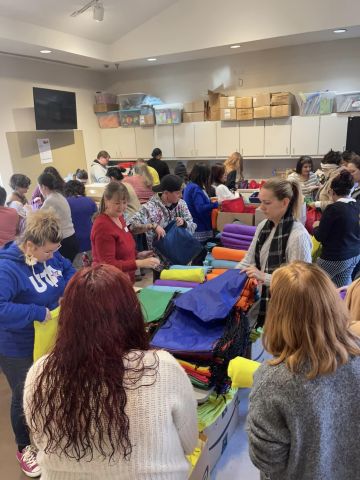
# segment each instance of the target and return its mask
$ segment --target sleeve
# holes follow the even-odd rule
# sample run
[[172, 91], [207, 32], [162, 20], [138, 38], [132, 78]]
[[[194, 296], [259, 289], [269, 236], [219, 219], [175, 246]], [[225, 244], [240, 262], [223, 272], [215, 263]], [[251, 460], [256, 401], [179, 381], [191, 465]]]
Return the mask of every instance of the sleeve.
[[[41, 372], [44, 365], [44, 361], [48, 356], [43, 356], [36, 362], [31, 366], [27, 373], [24, 386], [23, 395], [23, 406], [26, 422], [29, 427], [33, 418], [31, 415], [31, 411], [32, 401], [35, 389], [35, 384], [36, 380]], [[33, 438], [34, 443], [36, 444], [35, 438]]]
[[54, 256], [56, 257], [60, 264], [60, 268], [66, 285], [72, 277], [76, 272], [76, 270], [68, 259], [64, 257], [58, 252], [56, 252]]
[[[282, 390], [278, 388], [270, 381], [262, 381], [263, 374], [263, 370], [261, 366], [259, 370], [254, 377], [254, 385], [249, 400], [249, 411], [247, 419], [247, 428], [249, 443], [249, 453], [252, 461], [257, 468], [262, 472], [271, 476], [278, 474], [286, 469], [288, 462], [291, 436], [282, 411], [281, 406], [285, 400], [278, 397], [279, 395], [283, 395]], [[265, 368], [275, 368], [266, 366]]]
[[311, 255], [312, 249], [312, 244], [310, 236], [302, 225], [300, 229], [291, 234], [288, 244], [286, 248], [286, 258], [288, 263], [299, 260], [303, 261], [307, 263], [312, 263], [312, 259]]
[[101, 165], [95, 164], [91, 166], [92, 173], [95, 178], [97, 183], [109, 183], [110, 179], [105, 174]]
[[162, 176], [164, 176], [168, 174], [170, 174], [170, 170], [168, 164], [166, 162], [162, 162], [164, 163], [163, 172], [164, 172]]
[[16, 303], [13, 301], [17, 294], [17, 280], [14, 275], [3, 267], [0, 276], [0, 322], [1, 328], [11, 331], [14, 331], [22, 329], [36, 320], [41, 321], [45, 320], [46, 316], [46, 307], [33, 304], [26, 304]]
[[192, 234], [194, 233], [198, 225], [194, 223], [192, 216], [185, 201], [182, 201], [180, 207], [180, 216], [185, 220], [186, 224], [186, 229]]
[[314, 236], [320, 243], [324, 243], [329, 237], [333, 235], [334, 229], [334, 225], [337, 220], [337, 212], [335, 211], [334, 204], [327, 207], [324, 211], [320, 220], [319, 226], [314, 228], [313, 232]]
[[235, 198], [235, 196], [229, 189], [226, 185], [220, 185], [216, 187], [216, 196], [217, 196], [219, 201], [227, 200], [231, 200]]
[[230, 189], [234, 189], [236, 186], [236, 170], [234, 170], [228, 173], [226, 181], [226, 186]]
[[21, 218], [25, 218], [27, 214], [27, 212], [22, 203], [18, 201], [13, 201], [7, 206], [10, 208], [11, 208], [15, 209], [18, 214]]
[[194, 208], [199, 215], [202, 215], [210, 212], [214, 209], [219, 207], [217, 202], [211, 202], [206, 198], [204, 193], [200, 191], [196, 190], [193, 192], [192, 199], [192, 203]]
[[155, 222], [155, 219], [152, 219], [151, 216], [150, 212], [146, 205], [147, 204], [145, 204], [141, 206], [140, 210], [136, 213], [128, 220], [131, 227], [137, 227], [141, 225], [145, 225], [146, 224]]

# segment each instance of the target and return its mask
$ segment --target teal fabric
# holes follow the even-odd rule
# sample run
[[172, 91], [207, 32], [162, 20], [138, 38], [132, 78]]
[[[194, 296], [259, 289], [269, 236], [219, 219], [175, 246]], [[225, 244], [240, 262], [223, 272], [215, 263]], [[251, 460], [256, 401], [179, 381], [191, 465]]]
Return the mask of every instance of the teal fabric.
[[184, 293], [191, 290], [191, 288], [182, 287], [168, 286], [156, 285], [152, 285], [145, 288], [157, 291], [166, 292], [171, 292], [176, 293], [174, 292]]

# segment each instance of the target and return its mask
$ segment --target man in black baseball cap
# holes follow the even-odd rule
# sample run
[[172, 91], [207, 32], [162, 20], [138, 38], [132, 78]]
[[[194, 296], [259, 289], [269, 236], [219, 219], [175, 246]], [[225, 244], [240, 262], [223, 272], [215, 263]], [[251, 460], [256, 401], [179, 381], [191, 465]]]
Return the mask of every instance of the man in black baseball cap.
[[161, 180], [159, 185], [153, 186], [152, 190], [157, 193], [162, 192], [181, 192], [182, 185], [184, 180], [180, 177], [176, 175], [168, 174], [169, 175], [165, 175]]

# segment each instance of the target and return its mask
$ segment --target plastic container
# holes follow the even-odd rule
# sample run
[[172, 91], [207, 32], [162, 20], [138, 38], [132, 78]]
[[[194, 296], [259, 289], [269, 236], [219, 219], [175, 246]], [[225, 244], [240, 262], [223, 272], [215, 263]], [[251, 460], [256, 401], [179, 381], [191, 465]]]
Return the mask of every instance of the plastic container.
[[336, 106], [336, 112], [355, 112], [360, 111], [360, 94], [359, 90], [354, 92], [348, 92], [340, 93], [336, 94], [336, 102], [335, 100]]
[[141, 109], [130, 109], [128, 110], [120, 110], [119, 114], [120, 118], [120, 123], [122, 127], [133, 127], [138, 126], [140, 125], [140, 121]]
[[149, 106], [142, 106], [141, 110], [140, 119], [140, 126], [153, 126], [155, 123], [155, 117], [153, 108]]
[[178, 103], [169, 104], [157, 105], [154, 106], [156, 120], [156, 124], [160, 125], [164, 125], [181, 124], [181, 118], [182, 114], [183, 104]]
[[100, 92], [96, 92], [95, 95], [95, 103], [98, 104], [117, 104], [117, 95], [111, 94], [112, 93]]
[[144, 101], [147, 96], [145, 93], [133, 93], [129, 94], [119, 94], [117, 97], [117, 102], [120, 106], [120, 110], [128, 110], [139, 109], [144, 102]]
[[98, 120], [99, 126], [99, 127], [103, 129], [110, 128], [116, 128], [120, 126], [120, 121], [119, 112], [117, 111], [113, 111], [111, 112], [97, 113], [96, 115]]
[[329, 114], [333, 112], [335, 95], [335, 92], [331, 91], [326, 91], [324, 92], [300, 93], [296, 95], [297, 103], [298, 101], [300, 115], [308, 115]]

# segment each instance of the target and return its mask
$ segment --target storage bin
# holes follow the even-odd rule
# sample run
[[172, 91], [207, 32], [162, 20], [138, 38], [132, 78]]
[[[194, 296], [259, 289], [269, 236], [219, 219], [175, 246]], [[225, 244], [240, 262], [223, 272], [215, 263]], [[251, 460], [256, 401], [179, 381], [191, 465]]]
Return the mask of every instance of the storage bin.
[[149, 106], [142, 106], [141, 108], [140, 121], [140, 126], [153, 126], [155, 123], [155, 117], [153, 108]]
[[360, 111], [360, 94], [359, 90], [354, 92], [348, 92], [340, 93], [336, 94], [336, 112], [353, 112]]
[[117, 97], [117, 102], [120, 106], [120, 110], [128, 110], [139, 109], [144, 102], [144, 101], [147, 96], [145, 93], [133, 93], [129, 94], [119, 94]]
[[120, 110], [119, 115], [120, 113], [120, 123], [122, 127], [131, 127], [138, 126], [140, 125], [140, 121], [141, 109], [130, 109], [128, 110]]
[[156, 124], [161, 125], [177, 124], [181, 123], [181, 117], [183, 105], [179, 103], [170, 104], [156, 105], [154, 107], [156, 120]]
[[98, 104], [117, 104], [117, 95], [111, 94], [112, 93], [100, 92], [96, 92], [95, 95], [95, 103]]
[[300, 115], [307, 115], [328, 114], [332, 113], [333, 109], [335, 96], [335, 92], [328, 91], [326, 92], [321, 92], [303, 93], [301, 92], [296, 96], [299, 107], [299, 111]]
[[98, 113], [96, 114], [98, 121], [100, 129], [101, 128], [116, 128], [120, 126], [120, 122], [119, 113], [118, 111], [113, 111], [111, 112]]

